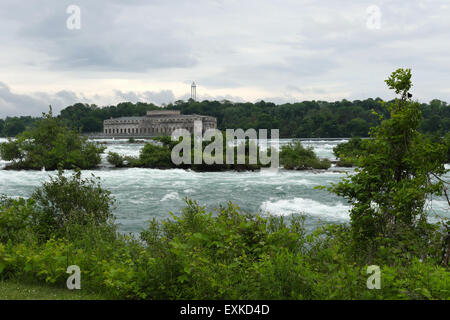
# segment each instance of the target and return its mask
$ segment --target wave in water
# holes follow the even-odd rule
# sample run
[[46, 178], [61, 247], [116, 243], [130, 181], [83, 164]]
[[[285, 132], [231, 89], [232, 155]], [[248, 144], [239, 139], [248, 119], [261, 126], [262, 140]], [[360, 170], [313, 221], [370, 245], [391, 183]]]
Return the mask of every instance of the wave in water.
[[171, 200], [175, 200], [180, 199], [180, 197], [178, 193], [176, 192], [171, 192], [167, 194], [160, 200], [161, 202]]
[[349, 211], [351, 207], [340, 202], [329, 205], [311, 199], [301, 198], [295, 198], [291, 199], [283, 199], [275, 201], [265, 201], [261, 206], [261, 210], [266, 213], [277, 215], [304, 214], [323, 219], [336, 221], [337, 220], [349, 220]]

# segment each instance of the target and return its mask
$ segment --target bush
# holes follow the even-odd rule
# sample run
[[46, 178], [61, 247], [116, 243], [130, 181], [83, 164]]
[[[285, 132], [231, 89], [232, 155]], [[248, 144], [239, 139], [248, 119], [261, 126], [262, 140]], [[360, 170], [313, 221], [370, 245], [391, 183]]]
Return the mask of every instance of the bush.
[[314, 152], [312, 147], [306, 148], [302, 146], [301, 142], [297, 141], [281, 147], [280, 155], [280, 163], [285, 169], [292, 170], [324, 169], [328, 169], [331, 165], [331, 162], [327, 159], [320, 160]]
[[19, 144], [15, 141], [9, 138], [7, 143], [1, 143], [0, 146], [0, 157], [7, 161], [11, 161], [18, 158], [22, 158], [23, 157], [22, 153], [19, 148]]
[[126, 166], [125, 165], [124, 163], [125, 159], [125, 158], [117, 153], [113, 152], [109, 152], [107, 157], [107, 161], [111, 164], [118, 168]]
[[152, 168], [170, 168], [174, 166], [171, 160], [171, 149], [164, 145], [161, 146], [150, 143], [146, 143], [141, 151], [139, 158], [139, 162], [142, 166]]
[[6, 167], [10, 169], [31, 169], [38, 170], [45, 168], [48, 170], [54, 170], [60, 167], [64, 169], [71, 169], [76, 168], [87, 169], [96, 167], [101, 161], [100, 155], [106, 148], [87, 141], [87, 137], [83, 137], [77, 132], [71, 130], [57, 118], [53, 118], [51, 108], [49, 114], [44, 114], [43, 118], [36, 122], [36, 127], [25, 131], [18, 135], [15, 141], [10, 140], [7, 142], [0, 144], [0, 155], [3, 159], [14, 162]]
[[357, 165], [359, 157], [364, 154], [364, 145], [363, 142], [365, 141], [358, 137], [354, 137], [356, 138], [351, 138], [348, 142], [342, 143], [333, 148], [333, 152], [335, 156], [339, 159], [337, 165], [343, 167], [351, 167]]
[[[82, 288], [116, 299], [339, 299], [450, 299], [450, 273], [447, 269], [436, 264], [435, 251], [431, 250], [420, 261], [418, 257], [408, 260], [392, 251], [381, 252], [373, 262], [381, 267], [382, 277], [382, 290], [368, 290], [366, 286], [367, 274], [367, 264], [355, 258], [355, 253], [348, 244], [352, 239], [347, 225], [330, 225], [321, 227], [309, 234], [305, 232], [302, 216], [294, 216], [289, 219], [271, 216], [265, 217], [244, 213], [236, 206], [231, 203], [212, 212], [208, 212], [194, 201], [186, 200], [186, 207], [180, 215], [163, 221], [152, 220], [147, 229], [141, 233], [139, 241], [133, 237], [119, 234], [115, 225], [111, 221], [99, 224], [94, 220], [86, 220], [84, 224], [75, 219], [65, 224], [63, 232], [43, 242], [37, 241], [32, 237], [18, 237], [0, 244], [0, 279], [14, 278], [18, 281], [48, 282], [60, 287], [65, 287], [67, 265], [75, 264], [80, 267], [82, 274]], [[21, 225], [19, 217], [13, 224], [19, 227], [15, 229], [25, 231], [32, 220], [27, 217]], [[1, 218], [4, 211], [0, 210], [0, 230], [6, 230], [5, 219]]]
[[45, 183], [33, 193], [32, 197], [36, 202], [37, 208], [42, 212], [48, 228], [45, 233], [49, 236], [53, 234], [62, 232], [67, 223], [74, 221], [82, 225], [87, 225], [91, 223], [98, 225], [104, 224], [113, 217], [111, 211], [114, 201], [110, 194], [110, 191], [103, 189], [100, 184], [99, 179], [94, 177], [82, 179], [80, 171], [76, 171], [71, 177], [64, 176], [64, 172], [61, 169], [56, 177], [51, 177], [50, 181]]
[[[235, 146], [233, 151], [234, 155], [234, 162], [231, 164], [226, 164], [226, 157], [227, 145], [225, 138], [223, 140], [224, 145], [223, 150], [223, 164], [213, 163], [212, 158], [210, 163], [206, 155], [202, 154], [203, 163], [196, 164], [194, 160], [196, 151], [193, 137], [191, 137], [191, 163], [182, 163], [178, 165], [172, 162], [172, 149], [181, 141], [172, 140], [171, 136], [162, 136], [153, 138], [156, 143], [146, 143], [140, 153], [139, 157], [122, 157], [117, 154], [111, 153], [108, 156], [108, 162], [117, 167], [140, 167], [166, 169], [170, 168], [191, 169], [195, 171], [218, 171], [231, 170], [242, 171], [249, 170], [253, 171], [258, 170], [262, 167], [268, 167], [270, 164], [263, 165], [258, 157], [256, 164], [250, 164], [250, 159], [249, 152], [252, 145], [247, 139], [242, 145], [245, 155], [242, 165], [237, 163], [237, 146]], [[330, 163], [326, 161], [319, 162], [316, 167], [329, 167]], [[203, 151], [210, 141], [203, 141], [201, 147]], [[259, 146], [254, 145], [257, 154], [260, 154]], [[270, 150], [266, 153], [270, 157]]]
[[447, 151], [447, 163], [450, 163], [450, 132], [447, 132], [447, 133], [444, 137], [443, 141], [446, 147]]
[[[353, 238], [351, 242], [359, 256], [363, 256], [370, 260], [388, 248], [393, 249], [389, 252], [392, 258], [402, 255], [410, 259], [427, 250], [427, 242], [436, 232], [435, 227], [427, 222], [426, 199], [444, 194], [447, 187], [441, 177], [449, 171], [445, 169], [446, 151], [444, 145], [432, 142], [418, 131], [421, 119], [420, 103], [411, 100], [410, 90], [411, 84], [411, 69], [398, 69], [385, 81], [389, 88], [401, 97], [386, 105], [391, 117], [381, 121], [380, 125], [372, 128], [371, 135], [372, 139], [366, 140], [362, 145], [363, 152], [359, 155], [358, 162], [359, 167], [354, 175], [349, 176], [337, 184], [332, 184], [329, 190], [346, 198], [352, 206], [350, 213]], [[354, 150], [351, 146], [363, 143], [355, 140], [344, 147]], [[448, 245], [446, 241], [442, 241], [440, 246], [444, 247]]]
[[336, 163], [337, 166], [342, 167], [351, 167], [355, 166], [355, 161], [353, 160], [343, 159], [339, 159]]
[[32, 199], [28, 200], [22, 199], [14, 200], [16, 199], [9, 199], [1, 195], [0, 200], [0, 243], [6, 243], [9, 241], [16, 242], [23, 241], [36, 230], [36, 220], [37, 212], [35, 209], [35, 203]]

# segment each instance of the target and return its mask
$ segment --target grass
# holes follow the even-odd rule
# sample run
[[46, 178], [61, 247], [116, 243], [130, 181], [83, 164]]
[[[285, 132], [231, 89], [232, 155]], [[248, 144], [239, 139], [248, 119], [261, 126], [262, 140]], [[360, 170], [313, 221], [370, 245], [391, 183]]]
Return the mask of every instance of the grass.
[[41, 285], [24, 283], [12, 280], [8, 280], [6, 281], [0, 280], [0, 300], [98, 300], [105, 299], [105, 297], [85, 291], [84, 292], [82, 287], [80, 290], [70, 290], [66, 288], [54, 287], [50, 285]]

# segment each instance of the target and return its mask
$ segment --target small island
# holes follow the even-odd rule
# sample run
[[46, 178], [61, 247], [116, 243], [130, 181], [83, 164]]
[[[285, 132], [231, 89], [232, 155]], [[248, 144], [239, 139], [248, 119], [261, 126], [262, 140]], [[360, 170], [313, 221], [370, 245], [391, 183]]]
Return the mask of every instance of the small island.
[[0, 157], [7, 161], [13, 161], [5, 167], [5, 169], [20, 170], [39, 170], [44, 169], [48, 170], [63, 169], [92, 169], [97, 167], [101, 161], [101, 155], [104, 151], [105, 147], [90, 141], [78, 132], [67, 127], [59, 118], [53, 117], [51, 106], [49, 113], [43, 115], [42, 119], [36, 122], [34, 127], [17, 135], [15, 140], [9, 139], [8, 142], [0, 144]]

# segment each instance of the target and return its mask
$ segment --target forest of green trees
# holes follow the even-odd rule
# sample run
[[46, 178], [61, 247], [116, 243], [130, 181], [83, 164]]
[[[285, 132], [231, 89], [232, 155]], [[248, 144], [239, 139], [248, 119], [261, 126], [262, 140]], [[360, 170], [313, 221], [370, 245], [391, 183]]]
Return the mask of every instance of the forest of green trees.
[[[345, 100], [333, 102], [317, 101], [308, 101], [276, 105], [275, 103], [261, 101], [256, 103], [235, 103], [228, 101], [177, 101], [166, 106], [167, 109], [180, 110], [182, 114], [200, 114], [213, 116], [218, 119], [218, 129], [226, 129], [241, 128], [245, 130], [249, 128], [262, 129], [280, 129], [280, 138], [306, 138], [315, 137], [326, 138], [349, 137], [368, 137], [369, 128], [379, 124], [379, 118], [372, 112], [374, 111], [388, 118], [389, 115], [381, 105], [382, 99], [372, 99], [349, 101]], [[150, 103], [139, 103], [124, 102], [114, 106], [101, 107], [79, 103], [67, 107], [61, 111], [59, 118], [75, 129], [81, 129], [82, 133], [102, 132], [103, 126], [103, 120], [123, 116], [143, 116], [149, 110], [155, 110], [160, 107]], [[419, 104], [423, 119], [420, 128], [421, 132], [442, 136], [450, 130], [450, 106], [445, 102], [436, 99], [428, 103]], [[23, 117], [9, 117], [4, 120], [0, 119], [0, 136], [14, 136], [33, 125], [38, 118]]]

